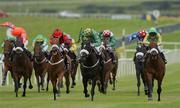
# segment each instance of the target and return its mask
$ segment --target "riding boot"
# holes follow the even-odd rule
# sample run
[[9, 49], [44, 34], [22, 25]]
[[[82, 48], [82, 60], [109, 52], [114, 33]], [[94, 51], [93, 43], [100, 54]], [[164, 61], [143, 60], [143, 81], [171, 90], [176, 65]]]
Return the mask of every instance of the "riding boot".
[[100, 59], [100, 63], [101, 69], [102, 71], [104, 67], [104, 60], [101, 54], [98, 55]]
[[165, 64], [167, 64], [167, 61], [165, 57], [164, 53], [161, 52], [160, 54]]
[[64, 60], [65, 68], [66, 70], [68, 67], [67, 58], [66, 56]]
[[23, 48], [23, 49], [28, 57], [29, 57], [30, 60], [33, 61], [33, 57], [30, 51], [29, 51], [25, 48]]
[[112, 59], [114, 65], [116, 63], [115, 56], [113, 52], [110, 52], [110, 55]]

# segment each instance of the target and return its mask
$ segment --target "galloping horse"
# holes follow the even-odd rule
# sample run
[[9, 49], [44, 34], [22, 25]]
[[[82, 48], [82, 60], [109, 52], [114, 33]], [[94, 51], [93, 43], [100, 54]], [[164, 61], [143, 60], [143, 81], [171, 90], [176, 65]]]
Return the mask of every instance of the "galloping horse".
[[12, 68], [10, 59], [11, 57], [10, 58], [12, 51], [12, 50], [14, 46], [14, 45], [13, 41], [5, 40], [4, 43], [3, 52], [4, 56], [3, 61], [4, 62], [2, 70], [3, 74], [3, 78], [2, 85], [5, 85], [6, 81], [7, 73], [8, 71], [12, 72]]
[[[48, 84], [49, 80], [51, 80], [53, 87], [54, 100], [56, 100], [56, 93], [59, 97], [60, 93], [60, 86], [62, 82], [63, 78], [64, 75], [66, 70], [65, 71], [64, 56], [62, 53], [62, 49], [57, 46], [58, 45], [53, 45], [50, 52], [51, 54], [52, 55], [50, 60], [49, 63], [47, 73], [48, 71], [47, 91], [48, 89]], [[69, 93], [69, 88], [68, 84], [69, 82], [66, 78], [66, 84], [67, 90], [66, 88], [66, 93]], [[57, 89], [58, 86], [58, 91]]]
[[12, 57], [13, 55], [12, 62], [12, 71], [15, 87], [16, 97], [18, 97], [18, 94], [19, 82], [22, 76], [23, 76], [24, 80], [23, 91], [23, 95], [21, 96], [26, 96], [26, 85], [28, 78], [29, 80], [29, 84], [30, 82], [29, 89], [32, 89], [33, 87], [31, 83], [32, 67], [33, 69], [32, 64], [32, 63], [27, 55], [24, 51], [22, 47], [23, 47], [23, 46], [22, 42], [20, 38], [17, 38], [16, 43], [15, 41], [15, 46], [13, 49]]
[[144, 86], [145, 95], [147, 95], [147, 84], [145, 80], [144, 71], [144, 58], [147, 51], [146, 50], [145, 46], [139, 45], [138, 45], [136, 49], [135, 57], [134, 58], [134, 62], [136, 70], [137, 85], [138, 89], [137, 91], [137, 95], [140, 96], [140, 91], [141, 79], [142, 79]]
[[71, 74], [71, 77], [72, 81], [71, 88], [75, 88], [73, 87], [77, 84], [75, 82], [76, 72], [77, 74], [78, 61], [76, 59], [76, 54], [70, 51], [68, 51], [67, 54], [70, 58], [71, 60], [71, 72], [70, 70]]
[[34, 63], [33, 67], [34, 65], [35, 74], [37, 81], [38, 88], [38, 92], [40, 92], [40, 86], [42, 87], [41, 89], [44, 90], [44, 78], [47, 71], [47, 68], [48, 64], [46, 63], [47, 59], [46, 59], [45, 55], [42, 50], [42, 46], [43, 42], [35, 42], [34, 53], [34, 58], [33, 65]]
[[[103, 56], [104, 64], [103, 72], [104, 76], [103, 75], [104, 79], [104, 89], [105, 93], [107, 92], [108, 82], [109, 80], [111, 85], [113, 82], [113, 90], [115, 90], [116, 73], [117, 73], [118, 62], [117, 61], [114, 65], [113, 63], [109, 52], [109, 49], [107, 48], [110, 48], [105, 45], [107, 44], [104, 44], [104, 48], [100, 48], [100, 50]], [[113, 77], [113, 81], [111, 77], [111, 75]], [[115, 59], [117, 59], [116, 57]]]
[[88, 90], [87, 91], [88, 82], [90, 79], [92, 83], [91, 92], [91, 101], [93, 101], [94, 93], [95, 93], [94, 90], [96, 85], [96, 81], [100, 79], [102, 87], [103, 88], [104, 86], [103, 81], [104, 83], [103, 78], [102, 67], [100, 63], [100, 59], [99, 55], [97, 55], [95, 48], [91, 46], [91, 42], [88, 42], [84, 43], [86, 44], [82, 43], [80, 54], [80, 67], [82, 76], [82, 80], [84, 88], [84, 91], [83, 91], [85, 95], [85, 97], [89, 97]]
[[149, 53], [148, 53], [145, 65], [145, 75], [146, 81], [148, 85], [148, 100], [152, 100], [152, 91], [153, 87], [152, 87], [154, 79], [158, 80], [157, 81], [158, 87], [157, 91], [158, 95], [158, 101], [160, 101], [160, 96], [162, 88], [161, 87], [162, 81], [165, 74], [165, 64], [159, 53], [158, 49], [157, 48], [157, 43], [156, 43], [152, 41], [149, 46], [150, 48]]

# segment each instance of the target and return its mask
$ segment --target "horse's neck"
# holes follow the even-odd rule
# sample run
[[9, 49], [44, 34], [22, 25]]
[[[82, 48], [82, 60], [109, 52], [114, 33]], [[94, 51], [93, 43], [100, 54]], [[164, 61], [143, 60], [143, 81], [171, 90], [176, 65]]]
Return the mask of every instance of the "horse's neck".
[[97, 62], [99, 58], [97, 56], [95, 52], [93, 54], [89, 55], [88, 59], [87, 57], [88, 61], [87, 64], [91, 64], [89, 65], [96, 63]]
[[55, 55], [52, 55], [51, 60], [51, 61], [56, 62], [61, 61], [59, 60], [63, 59], [59, 53]]
[[106, 49], [103, 53], [106, 61], [110, 59], [111, 58], [108, 51]]
[[24, 53], [20, 56], [16, 54], [15, 57], [12, 58], [16, 59], [17, 64], [18, 63], [23, 63], [27, 61], [25, 60], [29, 60], [28, 56], [23, 52]]

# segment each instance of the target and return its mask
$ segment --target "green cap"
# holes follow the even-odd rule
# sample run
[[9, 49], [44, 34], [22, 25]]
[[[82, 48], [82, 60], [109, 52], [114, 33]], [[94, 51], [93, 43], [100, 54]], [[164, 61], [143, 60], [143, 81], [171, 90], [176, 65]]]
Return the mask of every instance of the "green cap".
[[156, 28], [153, 27], [149, 29], [148, 33], [158, 33], [156, 29]]

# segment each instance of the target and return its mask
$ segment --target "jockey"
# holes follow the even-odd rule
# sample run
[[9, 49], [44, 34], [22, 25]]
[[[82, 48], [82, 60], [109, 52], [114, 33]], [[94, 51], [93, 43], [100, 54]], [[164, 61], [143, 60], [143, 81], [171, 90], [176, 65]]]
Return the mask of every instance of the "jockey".
[[59, 41], [60, 45], [64, 48], [66, 48], [70, 51], [74, 53], [75, 53], [75, 52], [77, 49], [77, 47], [75, 43], [74, 39], [71, 38], [69, 34], [63, 33], [63, 35], [64, 36], [60, 37]]
[[[1, 24], [0, 25], [1, 26], [7, 27], [6, 36], [6, 40], [8, 40], [14, 42], [15, 42], [16, 38], [16, 37], [13, 36], [11, 32], [12, 32], [12, 29], [16, 26], [14, 25], [10, 22], [3, 22], [5, 23]], [[4, 43], [2, 43], [2, 48], [4, 45]]]
[[143, 42], [143, 41], [147, 34], [145, 30], [144, 30], [137, 32], [133, 33], [128, 36], [129, 42], [134, 41], [132, 40], [137, 40], [139, 42]]
[[[133, 33], [128, 36], [129, 42], [134, 41], [132, 40], [136, 40], [138, 44], [142, 44], [144, 39], [147, 35], [147, 32], [145, 30], [141, 30], [141, 31]], [[135, 61], [136, 55], [136, 51], [133, 59], [133, 61]], [[135, 48], [143, 46], [141, 45], [139, 45]], [[148, 47], [144, 45], [144, 48], [145, 46], [147, 50], [148, 48]]]
[[28, 51], [26, 46], [28, 45], [28, 37], [25, 30], [23, 30], [25, 29], [21, 27], [17, 27], [13, 25], [13, 24], [9, 22], [10, 23], [6, 22], [2, 25], [9, 28], [7, 31], [7, 35], [8, 33], [7, 37], [10, 39], [13, 39], [13, 37], [15, 41], [16, 39], [15, 38], [19, 37], [21, 40], [23, 44], [23, 49], [27, 55], [30, 59], [31, 60], [33, 60], [33, 58], [31, 54], [32, 53]]
[[149, 41], [153, 41], [157, 42], [158, 47], [158, 51], [159, 51], [161, 56], [165, 63], [166, 65], [167, 61], [165, 58], [165, 55], [163, 53], [161, 48], [160, 47], [162, 40], [161, 35], [157, 32], [156, 28], [153, 28], [153, 27], [149, 29], [148, 34], [145, 38], [143, 42], [143, 43], [148, 44], [151, 42]]
[[[108, 30], [104, 30], [100, 36], [101, 38], [107, 42], [107, 44], [108, 50], [112, 59], [113, 63], [116, 63], [115, 55], [113, 51], [114, 49], [115, 51], [116, 40], [113, 33], [111, 32], [113, 31]], [[104, 45], [102, 47], [105, 45], [101, 44]]]
[[99, 56], [101, 62], [100, 63], [100, 64], [103, 70], [104, 64], [104, 62], [102, 61], [104, 61], [101, 54], [99, 50], [101, 43], [101, 39], [98, 32], [97, 33], [94, 29], [88, 28], [87, 28], [80, 33], [80, 38], [82, 42], [90, 41], [91, 42], [91, 46], [95, 48], [97, 50], [95, 50], [97, 55]]
[[81, 34], [81, 38], [83, 42], [86, 41], [90, 40], [92, 42], [92, 46], [94, 46], [96, 48], [97, 52], [98, 55], [99, 53], [99, 48], [101, 44], [101, 40], [99, 36], [99, 33], [94, 30], [90, 28], [86, 28]]
[[48, 43], [47, 45], [48, 39], [41, 34], [38, 34], [33, 40], [33, 48], [35, 46], [35, 42], [43, 42], [42, 45], [43, 49], [42, 49], [46, 56], [48, 55], [47, 51], [48, 47]]
[[59, 42], [60, 37], [64, 36], [63, 35], [63, 32], [61, 30], [57, 29], [55, 29], [55, 30], [51, 36], [50, 37], [49, 41], [51, 45], [55, 44], [59, 44], [57, 45], [61, 44]]

